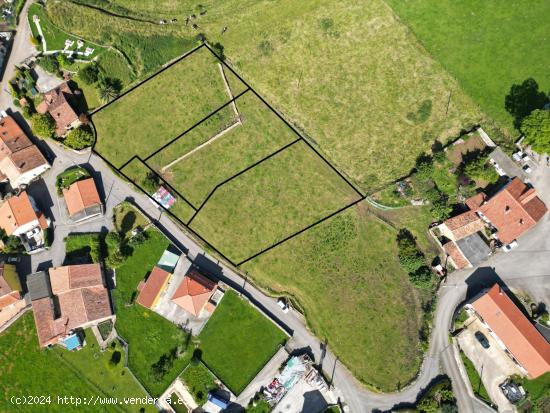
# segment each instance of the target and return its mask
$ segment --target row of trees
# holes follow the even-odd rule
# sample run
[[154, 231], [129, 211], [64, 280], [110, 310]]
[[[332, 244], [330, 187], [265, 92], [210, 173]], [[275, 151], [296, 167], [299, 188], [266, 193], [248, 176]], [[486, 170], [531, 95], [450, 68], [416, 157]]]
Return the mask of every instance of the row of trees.
[[433, 275], [431, 270], [428, 266], [424, 255], [417, 246], [414, 236], [406, 229], [401, 229], [398, 233], [397, 237], [398, 253], [399, 261], [401, 266], [407, 273], [412, 284], [421, 289], [428, 289], [432, 287], [433, 283]]

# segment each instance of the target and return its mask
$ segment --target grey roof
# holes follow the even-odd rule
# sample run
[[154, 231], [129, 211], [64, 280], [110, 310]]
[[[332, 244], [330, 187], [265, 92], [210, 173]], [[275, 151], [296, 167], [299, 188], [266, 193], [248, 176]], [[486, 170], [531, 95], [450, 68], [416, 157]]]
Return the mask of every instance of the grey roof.
[[486, 258], [491, 252], [490, 248], [482, 237], [478, 232], [468, 236], [455, 242], [466, 257], [470, 263], [474, 266], [478, 264]]
[[49, 277], [45, 271], [41, 271], [28, 275], [26, 281], [28, 290], [30, 294], [32, 301], [53, 296], [52, 292]]

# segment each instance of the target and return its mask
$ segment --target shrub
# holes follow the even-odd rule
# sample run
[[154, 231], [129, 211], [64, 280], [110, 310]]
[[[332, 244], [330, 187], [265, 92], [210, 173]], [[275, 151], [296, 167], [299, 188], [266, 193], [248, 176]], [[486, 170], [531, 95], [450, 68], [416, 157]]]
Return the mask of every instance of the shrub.
[[92, 145], [94, 140], [93, 135], [89, 127], [85, 126], [80, 127], [72, 130], [67, 136], [64, 141], [64, 143], [67, 147], [78, 150], [83, 149]]
[[531, 145], [534, 150], [539, 153], [545, 153], [550, 154], [550, 110], [535, 110], [528, 116], [522, 120], [521, 126], [521, 130], [525, 137], [525, 142], [530, 145]]
[[55, 121], [48, 113], [44, 114], [37, 113], [32, 116], [31, 120], [33, 133], [37, 136], [44, 138], [51, 138], [55, 136]]
[[42, 68], [48, 72], [53, 74], [57, 74], [59, 70], [59, 63], [57, 59], [53, 56], [51, 55], [46, 55], [41, 58], [38, 63]]
[[73, 61], [72, 60], [72, 59], [63, 53], [60, 53], [56, 58], [58, 63], [60, 67], [67, 67], [71, 65]]
[[432, 273], [426, 262], [424, 255], [417, 246], [414, 236], [406, 229], [401, 229], [398, 233], [397, 237], [398, 251], [399, 249], [398, 256], [401, 267], [408, 273], [411, 283], [418, 288], [430, 288], [432, 284]]
[[78, 72], [78, 74], [81, 80], [86, 84], [92, 84], [98, 81], [99, 77], [99, 69], [97, 65], [93, 63], [87, 65]]
[[121, 250], [121, 239], [120, 235], [116, 232], [109, 232], [105, 239], [105, 243], [107, 251], [107, 256], [106, 263], [109, 267], [113, 268], [117, 268], [124, 260], [123, 254]]

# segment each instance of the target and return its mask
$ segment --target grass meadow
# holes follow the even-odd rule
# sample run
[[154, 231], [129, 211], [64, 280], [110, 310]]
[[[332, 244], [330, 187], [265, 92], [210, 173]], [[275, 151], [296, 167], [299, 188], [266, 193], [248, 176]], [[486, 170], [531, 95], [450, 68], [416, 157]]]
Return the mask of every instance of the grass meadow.
[[[0, 346], [3, 362], [0, 366], [0, 411], [14, 411], [14, 407], [9, 401], [11, 396], [51, 396], [52, 403], [48, 409], [44, 405], [26, 406], [24, 410], [15, 409], [19, 411], [32, 412], [55, 411], [74, 412], [82, 412], [82, 406], [67, 404], [62, 407], [57, 403], [57, 396], [94, 397], [146, 397], [146, 395], [124, 367], [124, 358], [115, 366], [109, 366], [110, 352], [101, 353], [92, 332], [87, 329], [86, 336], [87, 345], [81, 350], [71, 353], [62, 348], [40, 349], [36, 333], [32, 311], [24, 315], [7, 330], [0, 335]], [[104, 412], [142, 412], [152, 412], [156, 410], [150, 405], [129, 404], [121, 406], [105, 406]]]
[[267, 318], [233, 291], [229, 290], [225, 294], [223, 299], [199, 336], [202, 353], [202, 360], [221, 380], [233, 393], [238, 395], [259, 372], [277, 351], [279, 346], [285, 343], [287, 336]]
[[[218, 66], [217, 59], [204, 47], [189, 56], [100, 111], [93, 115], [93, 119], [97, 134], [96, 150], [116, 165], [120, 166], [133, 155], [139, 155], [144, 158], [151, 154], [162, 146], [229, 101]], [[217, 117], [218, 126], [214, 122], [211, 126], [216, 130], [229, 120], [222, 117]], [[239, 87], [233, 82], [236, 95], [245, 88]]]
[[452, 75], [456, 77], [466, 92], [473, 97], [487, 114], [498, 121], [502, 126], [511, 130], [513, 118], [505, 111], [504, 100], [513, 84], [521, 84], [525, 79], [532, 77], [538, 82], [542, 91], [548, 92], [550, 88], [550, 40], [548, 34], [548, 20], [550, 16], [550, 2], [543, 0], [521, 0], [503, 3], [497, 0], [479, 2], [471, 0], [457, 2], [450, 0], [427, 0], [419, 2], [412, 0], [387, 0], [405, 24], [407, 24], [425, 47]]
[[299, 302], [307, 318], [309, 326], [321, 341], [326, 341], [331, 349], [359, 380], [384, 391], [393, 391], [414, 379], [420, 365], [421, 353], [418, 334], [421, 324], [419, 317], [421, 312], [418, 297], [406, 274], [399, 265], [395, 239], [397, 231], [368, 213], [364, 205], [361, 203], [244, 264], [244, 268], [258, 285], [278, 293], [291, 295]]
[[325, 217], [359, 198], [358, 194], [337, 174], [303, 141], [299, 141], [286, 149], [221, 186], [212, 195], [189, 226], [236, 263], [241, 261]]
[[[299, 137], [252, 92], [248, 92], [235, 101], [243, 123], [221, 137], [164, 171], [163, 177], [175, 187], [195, 205], [200, 205], [211, 191], [220, 183], [278, 150]], [[197, 146], [198, 137], [202, 137], [201, 143], [211, 137], [209, 127], [201, 125], [149, 160], [158, 172], [165, 165]], [[205, 168], [205, 164], [213, 166]]]
[[[164, 182], [151, 172], [149, 168], [142, 162], [138, 159], [134, 159], [122, 169], [123, 173], [132, 180], [132, 182], [140, 187], [150, 195], [152, 195], [163, 185], [176, 199], [175, 203], [170, 207], [169, 211], [184, 222], [186, 222], [191, 218], [195, 211], [191, 206], [174, 191], [166, 185], [164, 185]], [[175, 188], [181, 193], [177, 187]]]

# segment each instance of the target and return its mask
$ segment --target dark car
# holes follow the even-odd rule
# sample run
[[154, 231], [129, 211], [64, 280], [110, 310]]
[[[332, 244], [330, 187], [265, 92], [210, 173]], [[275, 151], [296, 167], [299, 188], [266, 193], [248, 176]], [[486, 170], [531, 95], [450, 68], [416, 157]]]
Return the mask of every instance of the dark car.
[[510, 402], [516, 403], [523, 399], [524, 393], [520, 387], [515, 383], [509, 380], [507, 380], [499, 386], [503, 393]]
[[480, 331], [476, 331], [475, 336], [483, 348], [488, 349], [490, 346], [490, 344], [488, 340], [485, 335], [481, 332]]

